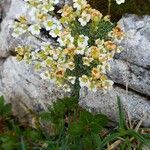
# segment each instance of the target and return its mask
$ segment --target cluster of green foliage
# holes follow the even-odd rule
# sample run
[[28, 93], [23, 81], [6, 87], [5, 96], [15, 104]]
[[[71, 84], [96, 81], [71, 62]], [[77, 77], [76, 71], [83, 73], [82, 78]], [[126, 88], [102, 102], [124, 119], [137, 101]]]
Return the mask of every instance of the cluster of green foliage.
[[[83, 35], [89, 37], [89, 46], [91, 46], [95, 44], [95, 40], [99, 39], [102, 40], [111, 40], [109, 36], [108, 38], [108, 33], [113, 30], [113, 28], [117, 25], [114, 23], [112, 23], [108, 21], [101, 20], [101, 21], [94, 24], [92, 23], [90, 23], [83, 27], [83, 25], [82, 27], [78, 21], [74, 21], [68, 26], [70, 27], [72, 36], [75, 37], [76, 41], [75, 43], [77, 44], [77, 40], [79, 35]], [[75, 76], [76, 78], [77, 76], [76, 81], [72, 88], [72, 95], [74, 96], [78, 96], [79, 94], [80, 87], [79, 82], [79, 76], [80, 78], [83, 74], [89, 76], [90, 76], [92, 68], [98, 66], [96, 65], [101, 63], [100, 62], [95, 60], [90, 65], [90, 66], [83, 65], [83, 63], [82, 59], [83, 55], [75, 55], [74, 60], [75, 58], [75, 69], [72, 71], [69, 70], [69, 68], [67, 73], [71, 76]]]
[[[42, 112], [37, 116], [39, 124], [36, 128], [21, 125], [18, 120], [12, 116], [11, 105], [9, 104], [5, 104], [3, 97], [1, 97], [0, 100], [0, 149], [3, 150], [65, 150], [106, 150], [109, 143], [111, 147], [119, 148], [122, 150], [130, 150], [136, 147], [136, 148], [140, 150], [143, 145], [150, 146], [150, 135], [148, 134], [141, 133], [139, 128], [139, 131], [127, 127], [126, 124], [122, 106], [119, 98], [118, 97], [119, 119], [119, 124], [117, 128], [111, 130], [104, 134], [103, 135], [103, 131], [107, 129], [108, 118], [104, 115], [100, 114], [96, 114], [94, 115], [83, 109], [79, 107], [78, 102], [76, 98], [66, 98], [55, 103], [52, 108], [45, 112]], [[120, 143], [116, 147], [116, 143]], [[44, 125], [47, 127], [45, 129]], [[50, 132], [47, 131], [50, 130]]]
[[[123, 15], [127, 13], [130, 14], [136, 14], [140, 16], [141, 15], [150, 15], [150, 0], [126, 0], [125, 3], [121, 4], [122, 5], [117, 5], [115, 1], [116, 0], [110, 0], [112, 1], [111, 8], [111, 19], [115, 21], [118, 21], [122, 16]], [[108, 12], [108, 0], [89, 0], [89, 1], [93, 8], [95, 8], [99, 10], [104, 14], [106, 15]]]

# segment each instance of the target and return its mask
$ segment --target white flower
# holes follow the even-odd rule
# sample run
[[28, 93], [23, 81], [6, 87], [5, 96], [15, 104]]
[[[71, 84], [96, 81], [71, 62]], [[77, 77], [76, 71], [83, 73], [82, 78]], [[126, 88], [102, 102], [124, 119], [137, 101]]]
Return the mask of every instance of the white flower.
[[22, 28], [15, 28], [13, 31], [12, 36], [16, 38], [25, 33], [27, 31], [22, 29]]
[[75, 8], [78, 10], [81, 10], [81, 5], [77, 4], [79, 3], [74, 3], [73, 6]]
[[48, 55], [50, 50], [52, 49], [51, 44], [48, 42], [42, 42], [41, 45], [41, 50], [44, 50], [46, 52], [44, 53]]
[[104, 43], [104, 40], [97, 39], [95, 42], [95, 43], [98, 47], [98, 48], [102, 49], [104, 46], [103, 47]]
[[93, 58], [84, 57], [82, 58], [83, 62], [83, 65], [90, 66], [90, 64], [93, 60]]
[[54, 7], [52, 3], [48, 3], [42, 6], [42, 11], [46, 12], [47, 13], [54, 10]]
[[11, 28], [13, 28], [13, 31], [12, 36], [16, 38], [17, 37], [27, 32], [28, 26], [25, 24], [21, 24], [17, 22], [12, 22], [8, 23], [8, 26]]
[[107, 90], [110, 90], [113, 86], [114, 82], [111, 80], [107, 80], [103, 81], [103, 88]]
[[59, 3], [59, 0], [52, 0], [52, 1], [55, 5]]
[[78, 47], [83, 48], [87, 47], [88, 45], [88, 43], [89, 37], [83, 35], [79, 35], [78, 39], [77, 43], [78, 41]]
[[49, 51], [50, 55], [52, 55], [52, 58], [55, 60], [57, 60], [60, 54], [60, 50], [58, 49], [53, 49]]
[[60, 22], [55, 18], [50, 18], [50, 19], [44, 22], [43, 24], [45, 27], [47, 31], [49, 31], [56, 28], [57, 25], [60, 25]]
[[68, 62], [70, 63], [66, 64], [66, 68], [68, 68], [70, 70], [74, 70], [75, 66], [76, 65], [72, 62]]
[[116, 3], [119, 5], [126, 2], [124, 1], [126, 0], [116, 0]]
[[39, 24], [33, 24], [35, 25], [31, 25], [28, 29], [28, 31], [32, 33], [34, 35], [39, 35], [40, 34], [40, 30], [41, 28]]
[[71, 84], [75, 84], [76, 78], [76, 77], [69, 76], [68, 79], [68, 80]]
[[64, 84], [62, 88], [63, 88], [65, 92], [71, 92], [71, 88], [68, 86], [70, 85]]
[[70, 47], [74, 47], [74, 37], [71, 36], [71, 34], [66, 34], [68, 35], [61, 36], [60, 39], [59, 37], [57, 41], [59, 42], [60, 46], [67, 46], [69, 48]]
[[73, 7], [80, 11], [83, 7], [84, 9], [84, 7], [87, 3], [87, 1], [85, 0], [73, 0], [74, 4], [73, 3]]
[[85, 87], [90, 88], [91, 83], [90, 82], [87, 76], [85, 75], [81, 75], [83, 76], [79, 78], [80, 85], [81, 87]]
[[95, 93], [97, 91], [97, 87], [95, 86], [91, 86], [90, 85], [89, 90]]
[[43, 23], [47, 31], [49, 31], [54, 28], [55, 28], [55, 25], [53, 21], [51, 20], [47, 20], [49, 21], [46, 21]]
[[119, 53], [122, 51], [123, 51], [123, 47], [122, 46], [118, 46], [116, 52]]
[[78, 47], [76, 50], [76, 54], [84, 55], [85, 49], [85, 48]]
[[81, 16], [82, 17], [77, 20], [80, 22], [81, 26], [86, 26], [89, 21], [90, 21], [91, 17], [91, 15], [86, 13], [87, 12], [83, 12]]
[[49, 78], [49, 72], [47, 70], [46, 72], [42, 72], [40, 75], [40, 77], [44, 80], [50, 79]]
[[62, 28], [62, 26], [56, 26], [56, 28], [55, 28], [48, 33], [54, 38], [57, 38], [55, 37], [60, 36]]

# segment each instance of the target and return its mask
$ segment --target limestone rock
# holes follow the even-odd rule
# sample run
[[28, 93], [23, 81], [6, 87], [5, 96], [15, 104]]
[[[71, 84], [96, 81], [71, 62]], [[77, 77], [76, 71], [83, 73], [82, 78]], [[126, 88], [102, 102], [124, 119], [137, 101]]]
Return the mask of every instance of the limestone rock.
[[108, 76], [116, 83], [120, 84], [121, 85], [128, 86], [128, 88], [129, 88], [140, 93], [144, 94], [148, 96], [150, 96], [150, 70], [148, 70], [142, 67], [140, 67], [135, 64], [131, 63], [118, 59], [119, 60], [115, 59], [110, 63], [111, 67], [110, 71], [108, 72]]
[[[21, 39], [23, 38], [16, 39], [11, 36], [12, 31], [10, 26], [11, 26], [12, 23], [17, 16], [27, 13], [26, 12], [25, 2], [20, 0], [6, 0], [7, 4], [6, 6], [6, 3], [3, 7], [2, 11], [5, 12], [7, 11], [5, 10], [8, 10], [6, 14], [6, 15], [5, 19], [4, 17], [1, 24], [0, 41], [0, 57], [6, 58], [7, 57], [10, 55], [10, 51], [14, 50], [14, 47], [19, 43], [23, 43], [25, 42]], [[25, 37], [26, 39], [28, 38], [26, 37]]]
[[125, 86], [128, 85], [128, 87], [132, 89], [145, 95], [150, 96], [150, 47], [150, 35], [149, 37], [150, 31], [150, 16], [145, 16], [141, 17], [134, 15], [125, 15], [118, 23], [124, 31], [125, 33], [125, 37], [121, 44], [119, 45], [123, 46], [124, 50], [124, 51], [119, 54], [116, 55], [115, 58], [111, 63], [111, 69], [108, 73], [108, 76], [116, 83], [118, 83]]
[[33, 66], [28, 65], [24, 62], [17, 62], [15, 58], [16, 57], [11, 57], [11, 56], [7, 58], [3, 64], [3, 68], [0, 72], [1, 81], [0, 83], [2, 86], [1, 88], [0, 86], [0, 90], [3, 94], [7, 102], [11, 102], [13, 106], [15, 114], [19, 115], [19, 116], [24, 114], [24, 107], [25, 109], [24, 103], [30, 109], [34, 111], [39, 111], [45, 109], [47, 109], [47, 106], [51, 105], [53, 101], [57, 100], [57, 98], [62, 98], [68, 94], [64, 92], [64, 91], [57, 87], [52, 83], [50, 81], [42, 80], [39, 75], [39, 74], [33, 71]]
[[126, 36], [126, 37], [121, 44], [124, 48], [125, 49], [122, 53], [117, 56], [118, 59], [122, 59], [129, 62], [145, 68], [149, 70], [150, 70], [150, 35], [150, 16], [146, 16], [140, 17], [136, 15], [125, 15], [118, 23], [125, 32]]
[[98, 91], [94, 93], [89, 91], [86, 89], [85, 88], [81, 89], [80, 94], [80, 98], [79, 102], [80, 106], [92, 112], [97, 113], [102, 113], [106, 115], [113, 121], [117, 121], [118, 116], [118, 112], [117, 97], [118, 95], [120, 97], [126, 113], [128, 113], [132, 120], [135, 120], [140, 121], [145, 116], [143, 123], [143, 125], [148, 126], [150, 126], [150, 101], [148, 101], [148, 99], [141, 96], [133, 92], [128, 91], [127, 93], [126, 90], [122, 89], [119, 87], [114, 87], [113, 89], [109, 91], [105, 94], [101, 91]]

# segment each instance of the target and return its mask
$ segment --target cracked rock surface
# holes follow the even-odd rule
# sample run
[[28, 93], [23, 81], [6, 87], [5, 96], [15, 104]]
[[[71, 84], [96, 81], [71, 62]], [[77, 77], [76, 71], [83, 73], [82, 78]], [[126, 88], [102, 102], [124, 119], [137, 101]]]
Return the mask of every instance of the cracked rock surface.
[[[80, 99], [79, 104], [83, 107], [91, 111], [96, 112], [101, 112], [107, 115], [111, 120], [116, 121], [118, 116], [117, 111], [116, 95], [120, 96], [126, 112], [130, 114], [132, 119], [139, 121], [144, 115], [146, 116], [144, 120], [143, 125], [150, 126], [150, 16], [139, 17], [135, 15], [126, 15], [117, 23], [122, 27], [126, 34], [126, 38], [121, 43], [125, 50], [121, 53], [116, 55], [114, 59], [111, 62], [111, 69], [108, 73], [109, 78], [111, 78], [115, 83], [114, 88], [104, 95], [100, 90], [95, 93], [90, 92], [85, 89], [81, 89], [80, 94]], [[2, 20], [0, 30], [0, 95], [4, 95], [7, 102], [11, 102], [13, 106], [14, 113], [19, 116], [23, 116], [25, 113], [24, 104], [31, 109], [35, 111], [39, 111], [46, 108], [50, 104], [58, 98], [62, 98], [68, 94], [54, 85], [54, 84], [49, 81], [44, 81], [40, 79], [39, 73], [34, 71], [33, 66], [28, 65], [23, 62], [17, 62], [15, 58], [12, 54], [16, 45], [20, 43], [37, 46], [38, 47], [40, 43], [37, 39], [31, 38], [27, 35], [17, 39], [12, 38], [11, 34], [11, 30], [9, 24], [14, 20], [17, 15], [24, 13], [25, 9], [23, 0], [4, 0], [0, 6], [0, 16]], [[65, 3], [70, 1], [64, 1], [60, 3], [59, 8]], [[127, 92], [126, 87], [128, 90]]]

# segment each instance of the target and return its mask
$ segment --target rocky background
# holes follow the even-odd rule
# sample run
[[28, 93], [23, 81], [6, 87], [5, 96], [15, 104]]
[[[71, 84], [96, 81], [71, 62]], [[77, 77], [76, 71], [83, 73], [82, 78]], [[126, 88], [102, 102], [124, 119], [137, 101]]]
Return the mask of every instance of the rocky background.
[[[115, 83], [113, 89], [104, 94], [100, 91], [93, 93], [86, 90], [88, 89], [81, 89], [80, 94], [80, 99], [79, 104], [84, 108], [90, 111], [95, 112], [101, 112], [107, 115], [113, 121], [117, 121], [117, 96], [120, 96], [124, 106], [126, 114], [132, 119], [138, 121], [143, 119], [143, 126], [150, 126], [150, 16], [139, 17], [135, 15], [125, 15], [118, 23], [126, 33], [126, 37], [121, 44], [125, 50], [121, 54], [117, 54], [114, 59], [111, 63], [111, 70], [108, 75]], [[11, 35], [11, 29], [9, 25], [15, 18], [17, 16], [25, 12], [24, 5], [25, 7], [23, 0], [4, 0], [0, 2], [0, 41], [0, 95], [4, 95], [7, 102], [11, 102], [13, 106], [14, 113], [20, 117], [24, 117], [28, 112], [28, 108], [36, 112], [40, 111], [47, 108], [47, 106], [52, 104], [57, 98], [62, 98], [68, 95], [68, 93], [66, 93], [61, 89], [57, 88], [54, 84], [49, 81], [45, 81], [41, 79], [38, 73], [34, 71], [33, 66], [29, 66], [24, 62], [17, 62], [14, 56], [14, 49], [16, 45], [21, 43], [31, 45], [38, 46], [40, 42], [36, 39], [25, 36], [18, 39], [14, 39]], [[67, 0], [61, 0], [60, 7], [65, 3], [70, 2]]]

